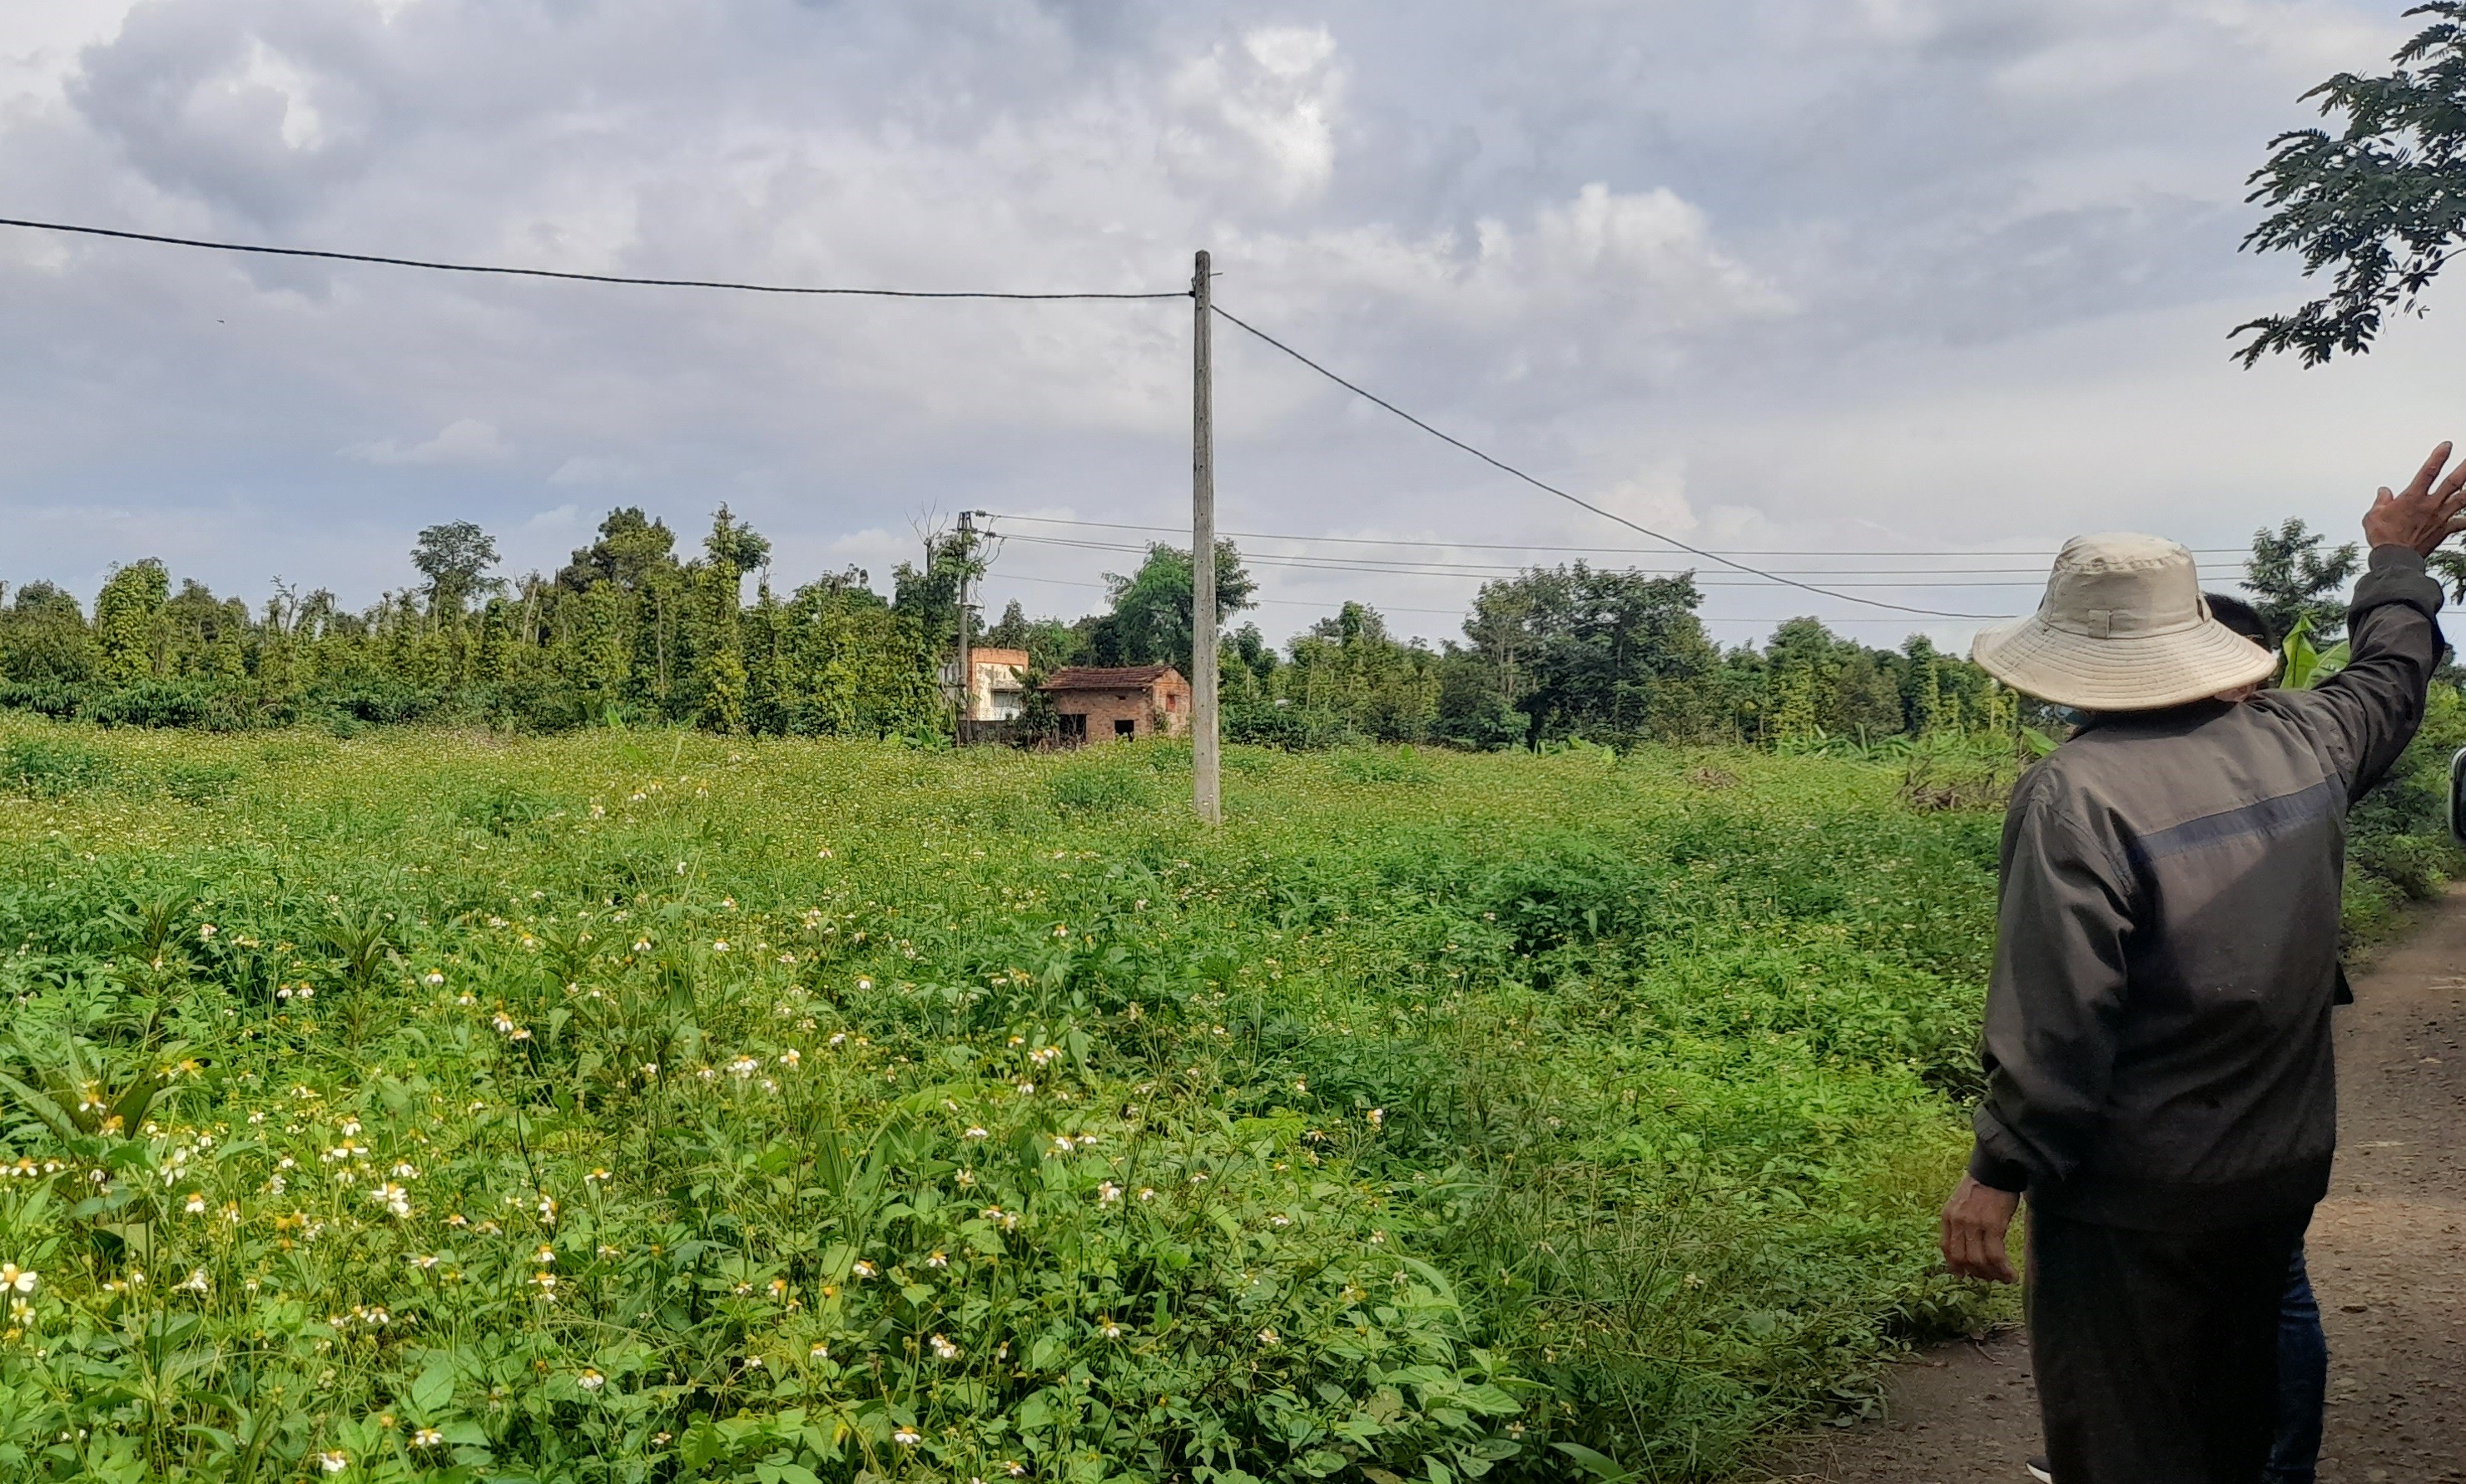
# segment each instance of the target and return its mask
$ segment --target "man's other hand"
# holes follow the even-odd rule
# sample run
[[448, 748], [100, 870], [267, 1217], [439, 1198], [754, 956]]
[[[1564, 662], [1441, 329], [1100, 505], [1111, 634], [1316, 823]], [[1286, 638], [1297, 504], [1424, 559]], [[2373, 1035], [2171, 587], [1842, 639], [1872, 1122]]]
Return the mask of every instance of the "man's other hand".
[[1947, 1266], [1953, 1275], [2002, 1283], [2017, 1281], [2007, 1252], [2007, 1233], [2019, 1201], [2018, 1194], [1991, 1189], [1964, 1174], [1942, 1211], [1940, 1248]]
[[2364, 533], [2371, 547], [2393, 545], [2408, 547], [2428, 557], [2447, 538], [2466, 529], [2466, 461], [2443, 480], [2442, 472], [2452, 453], [2452, 443], [2444, 442], [2435, 449], [2404, 492], [2394, 495], [2386, 487], [2381, 488], [2372, 508], [2363, 519]]

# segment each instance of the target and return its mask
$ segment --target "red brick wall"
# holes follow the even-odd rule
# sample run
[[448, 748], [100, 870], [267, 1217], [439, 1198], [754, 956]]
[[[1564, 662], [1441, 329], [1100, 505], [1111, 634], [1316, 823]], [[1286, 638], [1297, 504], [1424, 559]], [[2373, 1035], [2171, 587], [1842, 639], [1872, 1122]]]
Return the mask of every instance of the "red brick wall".
[[1189, 732], [1191, 701], [1188, 682], [1177, 675], [1161, 678], [1154, 686], [1155, 714], [1162, 724], [1164, 734], [1172, 736], [1184, 736]]
[[1143, 737], [1159, 733], [1177, 736], [1187, 734], [1189, 720], [1188, 685], [1160, 680], [1154, 689], [1075, 690], [1055, 693], [1052, 700], [1058, 716], [1085, 715], [1087, 742], [1097, 743], [1116, 740], [1116, 722], [1127, 720], [1132, 724], [1132, 736]]

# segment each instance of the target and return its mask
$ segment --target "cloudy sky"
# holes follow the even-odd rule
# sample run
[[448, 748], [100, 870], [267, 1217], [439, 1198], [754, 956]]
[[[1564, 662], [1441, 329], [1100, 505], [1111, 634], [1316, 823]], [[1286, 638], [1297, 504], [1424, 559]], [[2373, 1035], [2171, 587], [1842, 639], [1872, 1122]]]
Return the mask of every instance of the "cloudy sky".
[[[2230, 327], [2300, 297], [2291, 262], [2241, 255], [2244, 178], [2321, 77], [2380, 66], [2406, 33], [2399, 0], [1532, 0], [1511, 5], [1175, 0], [48, 0], [0, 9], [0, 215], [316, 248], [613, 273], [940, 289], [1173, 291], [1211, 248], [1221, 304], [1437, 424], [1652, 528], [1876, 600], [1963, 615], [2015, 612], [2065, 534], [2141, 528], [2222, 551], [2286, 515], [2348, 532], [2370, 490], [2466, 426], [2466, 304], [2400, 326], [2378, 354], [2320, 371], [2231, 365]], [[0, 581], [48, 577], [90, 595], [112, 563], [154, 554], [220, 591], [262, 598], [277, 578], [365, 602], [414, 578], [405, 554], [419, 527], [472, 518], [497, 534], [512, 569], [553, 568], [613, 505], [641, 505], [695, 537], [723, 500], [774, 541], [781, 586], [855, 563], [883, 584], [931, 520], [980, 507], [1007, 533], [988, 596], [1067, 616], [1093, 606], [1149, 531], [1188, 521], [1189, 310], [1185, 302], [966, 304], [730, 296], [289, 262], [0, 230]], [[1471, 461], [1219, 326], [1220, 523], [1262, 557], [1262, 626], [1281, 640], [1348, 596], [1381, 604], [1401, 631], [1446, 638], [1481, 577], [1536, 559], [1701, 566]], [[1810, 612], [1873, 642], [1973, 629], [1706, 570], [1708, 618], [1732, 643]]]

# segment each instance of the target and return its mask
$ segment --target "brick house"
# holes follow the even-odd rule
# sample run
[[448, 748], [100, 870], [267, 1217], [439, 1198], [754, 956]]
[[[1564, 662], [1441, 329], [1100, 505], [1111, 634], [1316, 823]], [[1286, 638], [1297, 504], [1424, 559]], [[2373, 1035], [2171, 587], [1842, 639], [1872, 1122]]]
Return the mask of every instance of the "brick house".
[[1060, 723], [1060, 739], [1065, 746], [1155, 735], [1186, 736], [1190, 723], [1190, 686], [1173, 666], [1159, 664], [1127, 667], [1068, 667], [1056, 672], [1042, 688], [1051, 699]]

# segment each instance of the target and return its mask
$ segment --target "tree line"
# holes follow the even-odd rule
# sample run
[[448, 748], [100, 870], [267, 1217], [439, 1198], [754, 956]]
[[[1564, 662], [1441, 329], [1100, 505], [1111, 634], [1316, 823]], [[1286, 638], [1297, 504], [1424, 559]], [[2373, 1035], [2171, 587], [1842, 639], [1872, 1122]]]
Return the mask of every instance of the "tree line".
[[353, 613], [323, 588], [304, 595], [283, 585], [258, 610], [188, 578], [174, 591], [166, 564], [151, 558], [115, 568], [87, 614], [72, 595], [48, 582], [27, 582], [0, 609], [0, 705], [120, 724], [239, 728], [323, 719], [338, 724], [452, 719], [539, 731], [607, 723], [690, 724], [724, 732], [886, 734], [934, 730], [941, 707], [928, 628], [907, 590], [917, 575], [903, 565], [899, 598], [884, 599], [858, 570], [823, 577], [780, 595], [768, 580], [769, 543], [721, 507], [698, 553], [681, 554], [672, 529], [637, 507], [611, 511], [594, 539], [555, 573], [500, 579], [494, 540], [466, 521], [422, 530], [411, 558], [425, 581]]
[[[780, 593], [771, 579], [769, 542], [721, 506], [697, 551], [680, 552], [675, 531], [636, 506], [613, 510], [561, 570], [505, 580], [492, 537], [467, 521], [421, 530], [410, 557], [421, 581], [354, 613], [323, 588], [303, 595], [285, 585], [256, 609], [148, 558], [114, 569], [90, 608], [49, 581], [0, 590], [0, 706], [117, 724], [235, 729], [318, 720], [344, 730], [372, 722], [450, 721], [542, 731], [594, 725], [689, 725], [728, 733], [948, 737], [953, 721], [942, 678], [965, 620], [974, 645], [1023, 648], [1034, 682], [1065, 665], [1192, 664], [1190, 552], [1157, 544], [1132, 573], [1110, 577], [1106, 608], [1074, 619], [1028, 617], [1016, 601], [990, 625], [961, 607], [965, 585], [983, 575], [990, 549], [981, 531], [939, 531], [920, 563], [896, 567], [886, 596], [854, 567]], [[1375, 740], [1493, 748], [1584, 740], [1741, 744], [1794, 749], [2016, 729], [2044, 719], [1973, 665], [1916, 635], [1894, 649], [1861, 644], [1806, 617], [1782, 622], [1763, 643], [1724, 648], [1709, 637], [1693, 574], [1658, 575], [1575, 562], [1485, 583], [1455, 639], [1435, 645], [1398, 637], [1375, 607], [1350, 601], [1279, 648], [1245, 621], [1219, 646], [1228, 738], [1295, 748]], [[2302, 618], [2319, 643], [2332, 642], [2359, 555], [2292, 523], [2257, 533], [2245, 585], [2281, 631]], [[1233, 543], [1218, 551], [1218, 611], [1235, 618], [1254, 606], [1255, 584]], [[1049, 731], [1052, 718], [1032, 691], [1024, 740]]]

